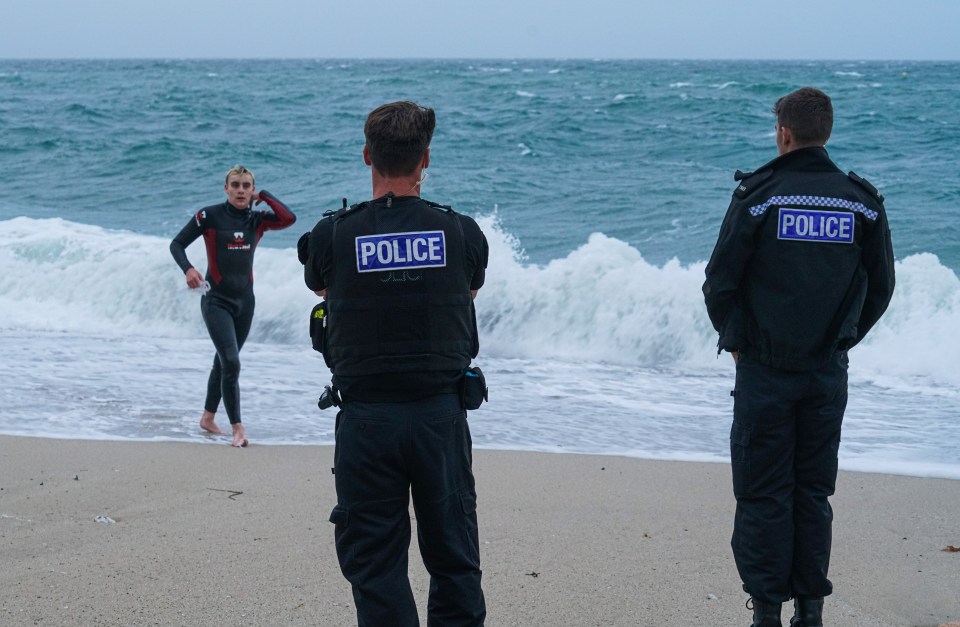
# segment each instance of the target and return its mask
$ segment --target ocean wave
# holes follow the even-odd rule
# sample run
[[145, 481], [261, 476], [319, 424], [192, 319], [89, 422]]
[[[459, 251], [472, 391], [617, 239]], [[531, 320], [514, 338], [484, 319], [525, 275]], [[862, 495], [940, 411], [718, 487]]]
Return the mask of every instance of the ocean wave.
[[[494, 215], [478, 219], [491, 245], [487, 280], [476, 301], [484, 355], [500, 358], [555, 359], [653, 367], [710, 365], [716, 358], [716, 336], [705, 313], [701, 291], [705, 263], [682, 264], [675, 259], [660, 266], [647, 262], [638, 249], [598, 232], [570, 254], [539, 266], [525, 261], [519, 240], [502, 229]], [[0, 222], [0, 258], [6, 271], [0, 277], [0, 325], [9, 330], [59, 331], [127, 336], [205, 337], [198, 297], [190, 292], [168, 252], [167, 239], [55, 219], [17, 218]], [[897, 261], [898, 286], [888, 312], [852, 357], [859, 371], [876, 383], [906, 385], [917, 377], [947, 386], [960, 382], [955, 365], [960, 346], [960, 280], [932, 254], [923, 253]], [[317, 298], [303, 286], [301, 267], [293, 250], [260, 247], [255, 264], [257, 308], [251, 339], [272, 343], [304, 343], [307, 315]], [[187, 252], [200, 268], [206, 266], [202, 242], [198, 241]]]
[[72, 103], [63, 108], [65, 112], [73, 114], [79, 114], [79, 117], [94, 120], [101, 120], [109, 118], [108, 114], [96, 108], [79, 103]]

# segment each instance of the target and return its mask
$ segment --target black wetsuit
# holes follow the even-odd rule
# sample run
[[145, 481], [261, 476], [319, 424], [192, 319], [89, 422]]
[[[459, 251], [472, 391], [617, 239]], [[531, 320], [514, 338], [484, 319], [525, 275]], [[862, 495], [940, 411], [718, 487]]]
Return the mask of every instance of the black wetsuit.
[[171, 242], [170, 249], [175, 261], [185, 273], [193, 267], [186, 255], [185, 248], [200, 236], [204, 238], [208, 261], [206, 276], [210, 289], [201, 299], [201, 313], [217, 352], [209, 378], [204, 409], [213, 413], [217, 411], [222, 397], [231, 424], [241, 423], [238, 376], [240, 369], [239, 353], [250, 331], [255, 305], [252, 268], [256, 246], [265, 231], [285, 229], [295, 223], [296, 217], [282, 202], [261, 189], [260, 195], [274, 213], [237, 209], [227, 202], [206, 207], [199, 211]]

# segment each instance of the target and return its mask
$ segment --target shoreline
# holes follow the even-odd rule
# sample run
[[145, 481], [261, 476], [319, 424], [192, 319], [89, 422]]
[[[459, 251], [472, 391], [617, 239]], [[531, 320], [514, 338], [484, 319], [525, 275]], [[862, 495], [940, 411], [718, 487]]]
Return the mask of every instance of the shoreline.
[[[337, 565], [328, 515], [335, 502], [332, 474], [332, 445], [253, 445], [244, 450], [182, 442], [67, 440], [1, 435], [0, 440], [0, 542], [6, 565], [0, 578], [0, 623], [113, 624], [251, 624], [355, 625], [353, 599]], [[652, 461], [628, 457], [477, 449], [474, 453], [482, 563], [489, 625], [640, 625], [747, 624], [750, 618], [729, 547], [734, 505], [727, 463]], [[833, 595], [826, 600], [825, 617], [833, 627], [878, 625], [930, 627], [960, 619], [960, 554], [943, 550], [960, 544], [960, 481], [841, 471], [834, 506]], [[412, 541], [411, 580], [424, 624], [427, 578]]]
[[[907, 461], [887, 462], [884, 468], [877, 468], [879, 463], [861, 460], [844, 460], [844, 450], [840, 451], [840, 473], [860, 474], [954, 481], [960, 481], [960, 465], [949, 465], [938, 463], [921, 464]], [[729, 460], [725, 457], [721, 459], [714, 455], [691, 455], [683, 458], [656, 457], [641, 455], [635, 455], [625, 452], [596, 452], [551, 448], [547, 446], [540, 448], [516, 448], [478, 445], [474, 442], [473, 450], [497, 453], [508, 453], [542, 455], [564, 455], [619, 458], [648, 462], [707, 464], [729, 465]], [[154, 439], [140, 439], [116, 437], [19, 434], [0, 431], [0, 442], [4, 438], [21, 438], [26, 439], [131, 444], [178, 444], [204, 446], [218, 446], [229, 442], [214, 434], [208, 434], [198, 431], [195, 439], [176, 438]], [[257, 447], [282, 448], [315, 448], [333, 447], [332, 443], [316, 442], [266, 441], [250, 438]]]

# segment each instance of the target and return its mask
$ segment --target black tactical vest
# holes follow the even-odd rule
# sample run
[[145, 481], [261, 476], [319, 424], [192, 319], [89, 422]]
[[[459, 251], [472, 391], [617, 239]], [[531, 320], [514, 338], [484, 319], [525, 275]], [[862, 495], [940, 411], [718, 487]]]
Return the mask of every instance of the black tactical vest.
[[478, 336], [470, 285], [472, 270], [467, 268], [464, 236], [459, 216], [452, 210], [415, 197], [380, 199], [362, 204], [333, 216], [332, 269], [327, 278], [327, 320], [325, 356], [337, 376], [359, 376], [420, 371], [463, 370], [478, 353]]

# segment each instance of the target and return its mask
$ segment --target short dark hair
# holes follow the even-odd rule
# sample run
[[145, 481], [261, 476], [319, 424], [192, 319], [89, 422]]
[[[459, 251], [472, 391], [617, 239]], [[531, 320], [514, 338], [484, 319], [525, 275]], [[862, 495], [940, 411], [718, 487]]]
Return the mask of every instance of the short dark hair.
[[773, 108], [773, 112], [776, 116], [779, 126], [790, 129], [798, 145], [825, 145], [831, 134], [833, 123], [833, 109], [830, 97], [821, 90], [811, 87], [803, 87], [778, 99]]
[[382, 175], [388, 177], [404, 176], [413, 173], [430, 144], [436, 124], [434, 109], [423, 107], [413, 101], [399, 101], [382, 105], [373, 110], [367, 117], [364, 128], [365, 139], [369, 157], [374, 168]]

